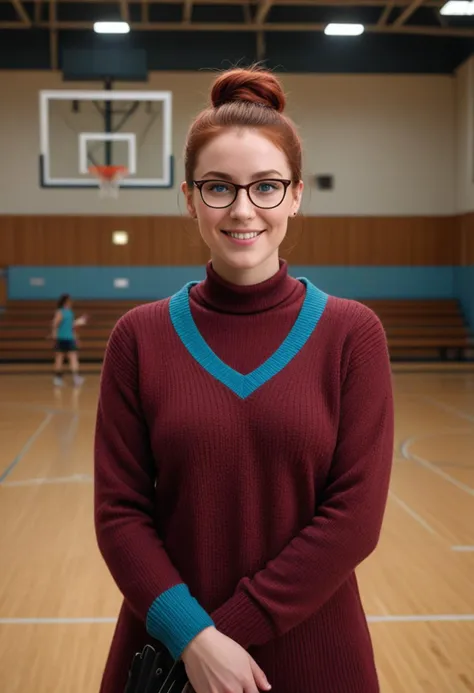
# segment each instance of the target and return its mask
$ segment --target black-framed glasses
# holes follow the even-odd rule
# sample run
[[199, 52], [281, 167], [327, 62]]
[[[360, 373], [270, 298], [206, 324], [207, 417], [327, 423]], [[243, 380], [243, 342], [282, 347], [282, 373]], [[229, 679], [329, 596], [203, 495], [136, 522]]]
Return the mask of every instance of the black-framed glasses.
[[220, 180], [194, 180], [193, 183], [199, 190], [203, 201], [209, 207], [221, 209], [231, 206], [235, 201], [240, 190], [245, 189], [252, 204], [261, 209], [271, 209], [280, 205], [283, 201], [286, 195], [287, 190], [291, 183], [291, 180], [281, 179], [269, 179], [267, 178], [243, 185]]

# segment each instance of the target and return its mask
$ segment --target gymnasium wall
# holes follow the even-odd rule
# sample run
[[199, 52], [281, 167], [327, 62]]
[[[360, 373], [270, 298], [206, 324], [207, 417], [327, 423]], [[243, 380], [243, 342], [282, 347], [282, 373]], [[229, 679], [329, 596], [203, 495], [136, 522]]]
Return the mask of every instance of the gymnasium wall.
[[7, 275], [6, 277], [7, 270], [0, 267], [0, 312], [7, 301], [7, 292], [8, 294], [7, 285]]
[[[289, 112], [299, 124], [305, 147], [305, 218], [293, 224], [284, 253], [294, 273], [303, 274], [330, 293], [351, 297], [461, 297], [474, 326], [473, 253], [463, 256], [464, 267], [458, 270], [462, 244], [458, 209], [474, 209], [474, 190], [467, 178], [471, 114], [470, 65], [464, 65], [456, 76], [392, 75], [281, 75], [289, 98]], [[208, 253], [186, 215], [177, 188], [183, 174], [181, 151], [187, 127], [194, 114], [205, 104], [212, 73], [154, 73], [146, 85], [116, 85], [120, 88], [171, 89], [174, 103], [173, 143], [176, 160], [176, 177], [174, 190], [123, 192], [117, 203], [99, 201], [96, 191], [43, 190], [38, 187], [38, 90], [72, 87], [52, 72], [0, 72], [0, 85], [9, 96], [0, 113], [0, 148], [10, 168], [0, 170], [0, 266], [9, 266], [9, 297], [14, 298], [48, 298], [66, 290], [78, 296], [153, 298], [168, 295], [187, 281], [201, 278]], [[312, 181], [317, 174], [334, 174], [336, 185], [334, 192], [319, 192]], [[128, 230], [131, 242], [126, 246], [111, 245], [112, 230]], [[73, 88], [100, 88], [97, 84], [74, 83]], [[128, 287], [113, 287], [116, 279], [128, 279]]]
[[474, 56], [458, 69], [455, 84], [455, 129], [457, 210], [461, 213], [459, 217], [460, 247], [460, 267], [455, 267], [454, 278], [454, 285], [455, 293], [462, 302], [465, 313], [470, 323], [474, 327], [474, 215], [472, 211], [474, 207]]
[[474, 212], [464, 214], [459, 216], [460, 250], [460, 265], [454, 268], [454, 295], [461, 300], [466, 317], [473, 330], [474, 330]]
[[[171, 294], [185, 282], [200, 278], [209, 255], [192, 221], [170, 217], [103, 217], [92, 220], [85, 217], [4, 217], [3, 252], [9, 263], [9, 298], [53, 298], [66, 290], [79, 298], [157, 298]], [[350, 221], [342, 217], [307, 217], [291, 223], [287, 239], [282, 248], [282, 255], [289, 261], [292, 272], [306, 276], [329, 293], [350, 297], [454, 297], [454, 266], [459, 260], [461, 241], [457, 217], [358, 217]], [[112, 230], [125, 229], [129, 234], [129, 245], [115, 246], [111, 244]]]
[[474, 210], [474, 56], [461, 66], [458, 71], [454, 82], [455, 86], [455, 151], [456, 173], [456, 209], [460, 213]]
[[[209, 256], [207, 247], [202, 243], [195, 224], [188, 219], [172, 217], [90, 217], [54, 215], [45, 217], [27, 216], [4, 216], [0, 245], [1, 254], [9, 267], [9, 294], [11, 298], [51, 298], [66, 290], [78, 297], [126, 298], [150, 298], [168, 295], [184, 282], [199, 278]], [[431, 217], [321, 217], [300, 218], [290, 223], [288, 237], [282, 248], [282, 254], [289, 262], [293, 272], [303, 274], [331, 293], [352, 297], [393, 296], [453, 296], [453, 266], [459, 259], [459, 241], [457, 221], [455, 216]], [[130, 242], [124, 246], [112, 245], [113, 230], [127, 230]], [[128, 279], [128, 286], [114, 287], [114, 279]]]
[[[298, 123], [304, 143], [306, 195], [303, 211], [307, 214], [351, 216], [364, 215], [443, 215], [455, 212], [454, 167], [454, 78], [442, 75], [299, 75], [282, 73], [281, 77], [288, 95], [288, 112]], [[99, 215], [116, 214], [141, 215], [179, 215], [178, 184], [183, 176], [182, 149], [187, 129], [192, 118], [206, 103], [213, 72], [189, 73], [151, 73], [148, 84], [117, 84], [116, 88], [172, 90], [173, 94], [173, 147], [176, 160], [176, 184], [173, 190], [151, 191], [126, 191], [114, 206], [99, 200], [95, 191], [42, 190], [38, 186], [38, 94], [41, 89], [81, 88], [98, 89], [101, 84], [63, 83], [60, 74], [47, 72], [0, 71], [0, 90], [9, 97], [3, 101], [0, 116], [0, 149], [8, 166], [2, 166], [0, 172], [0, 210], [3, 214], [40, 215], [62, 214]], [[334, 174], [336, 186], [333, 192], [319, 192], [312, 183], [314, 174]]]
[[[16, 216], [5, 215], [1, 218], [0, 255], [3, 265], [66, 265], [70, 266], [111, 265], [131, 266], [152, 265], [200, 265], [208, 259], [208, 249], [201, 240], [196, 224], [189, 219], [170, 216], [148, 217], [120, 216], [95, 217], [79, 216]], [[290, 221], [288, 236], [282, 247], [282, 254], [293, 264], [361, 266], [392, 266], [397, 265], [420, 266], [452, 265], [459, 262], [460, 240], [458, 221], [455, 216], [369, 217], [312, 216]], [[113, 230], [127, 230], [130, 242], [123, 246], [112, 245]]]

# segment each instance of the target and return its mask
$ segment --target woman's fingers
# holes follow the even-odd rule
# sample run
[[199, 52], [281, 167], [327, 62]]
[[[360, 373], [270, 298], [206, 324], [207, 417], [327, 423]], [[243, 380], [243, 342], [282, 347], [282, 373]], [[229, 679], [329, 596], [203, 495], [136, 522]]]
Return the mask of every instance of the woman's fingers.
[[264, 691], [271, 691], [271, 685], [262, 669], [259, 666], [252, 657], [249, 657], [250, 661], [250, 664], [254, 679], [256, 685], [259, 690]]

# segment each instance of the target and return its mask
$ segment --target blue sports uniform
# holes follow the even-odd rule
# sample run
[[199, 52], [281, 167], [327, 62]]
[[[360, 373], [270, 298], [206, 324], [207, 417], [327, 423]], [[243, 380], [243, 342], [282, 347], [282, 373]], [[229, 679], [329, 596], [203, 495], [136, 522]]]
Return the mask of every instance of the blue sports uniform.
[[57, 328], [56, 341], [55, 350], [64, 353], [77, 350], [77, 347], [74, 334], [74, 315], [72, 309], [63, 309], [60, 309], [62, 319]]

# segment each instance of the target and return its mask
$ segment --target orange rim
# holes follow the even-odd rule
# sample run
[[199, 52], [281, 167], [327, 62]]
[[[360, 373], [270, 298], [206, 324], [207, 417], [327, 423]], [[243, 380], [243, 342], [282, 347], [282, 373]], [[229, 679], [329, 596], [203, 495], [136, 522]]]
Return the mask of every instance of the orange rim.
[[88, 169], [91, 174], [103, 180], [107, 180], [111, 181], [116, 179], [118, 177], [122, 177], [126, 175], [128, 171], [127, 167], [123, 166], [104, 165], [102, 166], [93, 166]]

